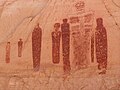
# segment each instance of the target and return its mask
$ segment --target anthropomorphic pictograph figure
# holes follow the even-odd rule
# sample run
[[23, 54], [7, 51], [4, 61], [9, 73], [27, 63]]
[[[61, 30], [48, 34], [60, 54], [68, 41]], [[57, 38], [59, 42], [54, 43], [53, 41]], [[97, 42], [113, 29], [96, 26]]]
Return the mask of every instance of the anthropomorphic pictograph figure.
[[39, 22], [34, 29], [32, 33], [32, 47], [33, 61], [33, 67], [35, 71], [38, 71], [40, 67], [40, 63], [41, 51], [41, 43], [42, 39], [41, 41], [42, 37], [42, 31], [40, 27], [39, 26]]
[[60, 23], [55, 23], [54, 28], [56, 30], [52, 32], [52, 60], [54, 64], [58, 64], [60, 61], [60, 44], [61, 32], [59, 31], [60, 25]]
[[103, 19], [101, 18], [97, 18], [96, 23], [97, 21], [97, 25], [95, 35], [95, 41], [96, 53], [96, 57], [98, 65], [98, 69], [102, 71], [98, 74], [105, 74], [106, 73], [107, 65], [107, 34], [106, 29], [103, 25]]
[[7, 42], [6, 49], [6, 63], [10, 63], [10, 42]]
[[23, 43], [22, 39], [21, 38], [18, 42], [18, 57], [21, 57], [22, 55]]
[[70, 55], [70, 26], [68, 22], [67, 24], [67, 19], [63, 19], [63, 24], [61, 25], [62, 37], [62, 45], [63, 59], [63, 68], [65, 73], [69, 73], [71, 69], [70, 62], [69, 53]]
[[94, 35], [92, 35], [91, 38], [91, 61], [93, 64], [94, 60]]

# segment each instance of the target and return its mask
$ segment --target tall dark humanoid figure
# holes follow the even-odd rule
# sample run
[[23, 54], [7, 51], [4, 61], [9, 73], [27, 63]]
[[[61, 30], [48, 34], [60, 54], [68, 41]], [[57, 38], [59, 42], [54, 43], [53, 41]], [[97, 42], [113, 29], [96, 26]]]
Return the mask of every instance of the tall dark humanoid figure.
[[96, 57], [98, 65], [98, 69], [102, 71], [98, 74], [105, 74], [106, 73], [107, 65], [107, 46], [108, 48], [107, 43], [107, 34], [106, 29], [103, 25], [103, 19], [101, 18], [97, 18], [96, 23], [97, 21], [97, 25], [95, 35], [95, 41], [96, 53]]
[[62, 45], [63, 59], [63, 68], [65, 73], [69, 73], [71, 69], [70, 62], [69, 58], [70, 59], [69, 55], [70, 53], [70, 26], [68, 22], [67, 24], [67, 19], [63, 19], [63, 24], [61, 25], [62, 37]]
[[60, 23], [55, 23], [54, 28], [56, 30], [52, 32], [52, 60], [54, 64], [58, 64], [60, 61], [60, 44], [61, 32], [59, 31], [60, 25]]
[[32, 33], [32, 47], [33, 61], [33, 67], [35, 71], [38, 71], [40, 67], [40, 63], [41, 53], [41, 43], [42, 39], [41, 41], [42, 37], [42, 31], [40, 27], [39, 26], [39, 22], [34, 29]]

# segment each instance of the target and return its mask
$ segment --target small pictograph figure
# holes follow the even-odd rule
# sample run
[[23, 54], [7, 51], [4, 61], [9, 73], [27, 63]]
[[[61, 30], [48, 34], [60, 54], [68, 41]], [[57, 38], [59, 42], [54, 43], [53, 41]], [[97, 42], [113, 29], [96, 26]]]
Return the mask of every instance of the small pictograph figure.
[[10, 42], [7, 42], [6, 49], [6, 63], [10, 63], [10, 50], [11, 46], [10, 48]]
[[22, 55], [23, 43], [22, 39], [20, 38], [18, 42], [18, 57], [21, 57]]

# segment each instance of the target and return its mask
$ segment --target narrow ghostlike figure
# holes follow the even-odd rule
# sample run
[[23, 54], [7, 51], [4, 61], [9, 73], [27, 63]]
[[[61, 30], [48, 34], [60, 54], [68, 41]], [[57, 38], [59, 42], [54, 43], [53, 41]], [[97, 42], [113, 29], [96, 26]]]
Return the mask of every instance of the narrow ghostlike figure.
[[91, 61], [93, 64], [94, 60], [94, 35], [92, 35], [91, 40]]
[[63, 24], [61, 25], [62, 37], [62, 45], [63, 59], [63, 68], [65, 73], [69, 73], [71, 69], [69, 57], [70, 58], [69, 56], [70, 52], [70, 27], [69, 23], [67, 23], [68, 20], [67, 19], [63, 19]]
[[22, 55], [23, 42], [21, 38], [18, 42], [18, 57], [21, 57]]
[[97, 21], [97, 25], [95, 35], [95, 39], [96, 53], [96, 57], [98, 64], [98, 68], [100, 71], [99, 75], [100, 74], [105, 74], [106, 73], [107, 65], [107, 36], [106, 29], [103, 25], [103, 19], [101, 18], [97, 18], [96, 23]]
[[7, 42], [6, 49], [6, 63], [10, 63], [10, 42]]
[[41, 49], [41, 43], [42, 39], [41, 41], [42, 37], [42, 31], [40, 27], [39, 26], [39, 22], [34, 29], [32, 33], [32, 47], [33, 61], [33, 65], [34, 71], [39, 71], [40, 65]]
[[58, 64], [60, 61], [60, 44], [61, 32], [59, 31], [60, 25], [60, 23], [55, 23], [54, 28], [56, 30], [52, 32], [52, 60], [54, 64]]

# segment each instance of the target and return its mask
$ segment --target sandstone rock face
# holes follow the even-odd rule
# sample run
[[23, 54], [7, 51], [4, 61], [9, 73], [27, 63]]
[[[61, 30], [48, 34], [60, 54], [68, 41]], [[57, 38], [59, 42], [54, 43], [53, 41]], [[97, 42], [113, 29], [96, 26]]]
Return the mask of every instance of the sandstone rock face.
[[[85, 12], [91, 11], [94, 12], [94, 16], [92, 28], [92, 32], [94, 32], [96, 27], [96, 18], [102, 17], [104, 21], [104, 25], [107, 31], [108, 45], [108, 67], [106, 75], [98, 75], [97, 71], [97, 67], [96, 58], [94, 63], [89, 63], [88, 68], [86, 69], [74, 70], [74, 64], [73, 66], [74, 59], [72, 54], [70, 55], [71, 67], [72, 67], [71, 74], [67, 76], [63, 75], [63, 71], [62, 48], [62, 44], [60, 47], [60, 62], [57, 66], [52, 63], [52, 40], [51, 33], [54, 29], [54, 23], [58, 23], [62, 24], [62, 19], [68, 18], [72, 15], [77, 15], [75, 13], [74, 6], [75, 2], [77, 2], [80, 0], [0, 0], [0, 90], [120, 90], [120, 71], [119, 73], [120, 67], [120, 46], [119, 48], [120, 42], [120, 0], [84, 0], [85, 4]], [[42, 38], [41, 59], [41, 63], [40, 61], [41, 66], [39, 72], [33, 72], [32, 49], [32, 32], [34, 28], [38, 22], [42, 30]], [[10, 63], [6, 64], [5, 60], [6, 56], [6, 42], [10, 42], [11, 46]], [[23, 50], [22, 57], [18, 57], [18, 42], [21, 37], [23, 41]]]

